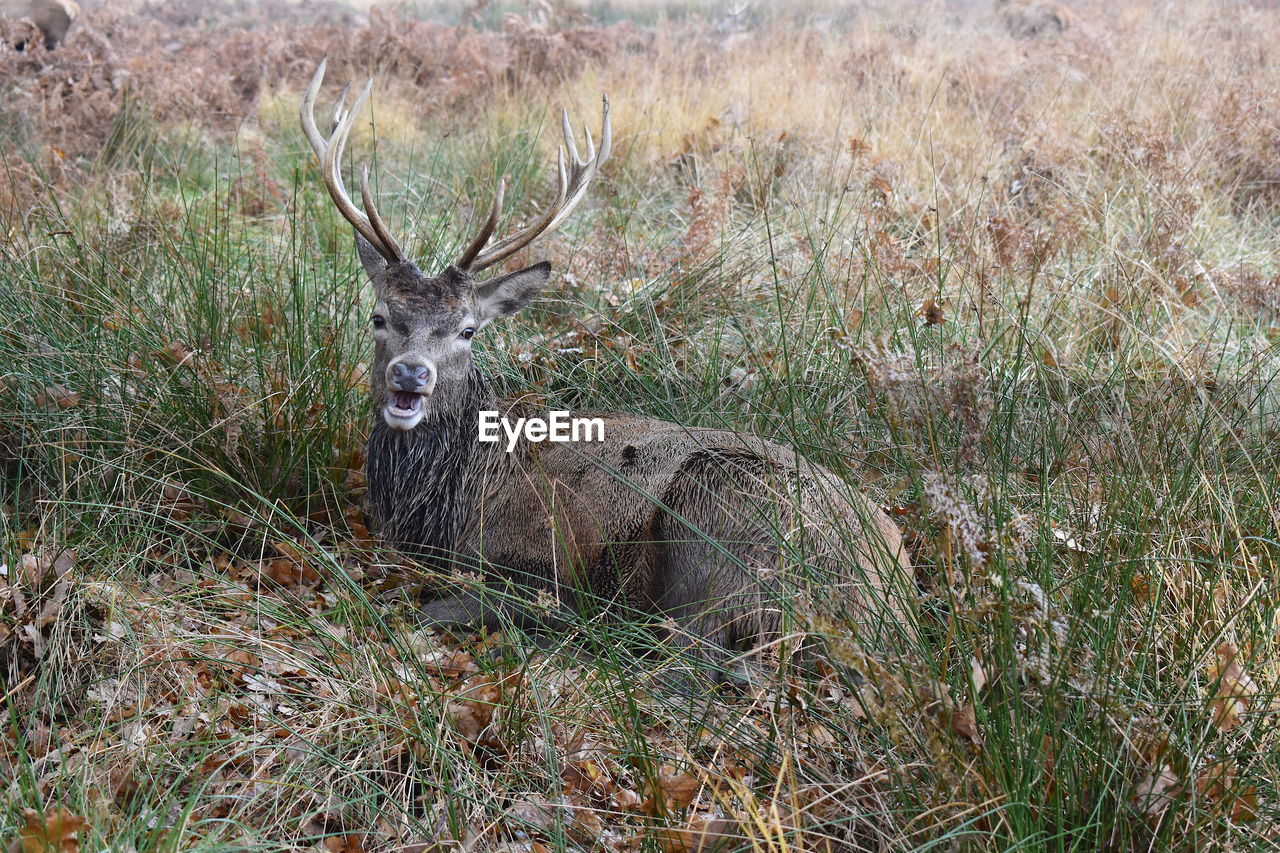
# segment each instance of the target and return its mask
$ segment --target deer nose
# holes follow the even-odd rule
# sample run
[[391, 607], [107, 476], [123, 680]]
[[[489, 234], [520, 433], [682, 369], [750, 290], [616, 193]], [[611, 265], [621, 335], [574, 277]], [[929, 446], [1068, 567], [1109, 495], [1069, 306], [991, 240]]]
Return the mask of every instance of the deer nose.
[[427, 387], [431, 376], [431, 370], [429, 366], [424, 364], [413, 364], [402, 361], [392, 365], [391, 370], [390, 384], [401, 391], [414, 392], [424, 391]]

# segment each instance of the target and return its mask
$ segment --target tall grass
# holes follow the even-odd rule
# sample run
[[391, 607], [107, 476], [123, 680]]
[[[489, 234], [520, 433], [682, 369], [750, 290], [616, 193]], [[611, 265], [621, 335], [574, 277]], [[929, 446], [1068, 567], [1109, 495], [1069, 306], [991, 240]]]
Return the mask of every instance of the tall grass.
[[[50, 85], [96, 66], [94, 41], [6, 63], [43, 63], [39, 86], [10, 76], [0, 212], [0, 667], [4, 667], [0, 826], [17, 839], [60, 833], [57, 808], [87, 821], [79, 842], [110, 850], [323, 849], [707, 849], [715, 838], [736, 849], [1189, 849], [1275, 843], [1279, 475], [1276, 467], [1275, 70], [1263, 60], [1280, 25], [1270, 13], [1132, 4], [1082, 13], [1080, 28], [1058, 42], [1013, 42], [983, 16], [949, 17], [927, 7], [854, 16], [820, 30], [788, 19], [741, 33], [687, 19], [621, 32], [527, 16], [494, 31], [370, 27], [209, 33], [197, 48], [221, 77], [246, 45], [256, 45], [255, 86], [207, 90], [221, 113], [202, 116], [199, 89], [152, 103]], [[672, 696], [662, 679], [681, 665], [643, 620], [578, 619], [564, 639], [447, 636], [415, 619], [416, 598], [442, 581], [385, 548], [364, 528], [361, 443], [367, 426], [367, 295], [347, 230], [331, 210], [295, 118], [301, 82], [327, 49], [353, 69], [374, 65], [385, 48], [372, 121], [351, 146], [375, 164], [384, 210], [428, 270], [449, 262], [484, 213], [499, 174], [507, 175], [514, 226], [545, 196], [555, 103], [588, 115], [603, 87], [615, 105], [617, 153], [573, 223], [516, 260], [550, 259], [559, 276], [533, 311], [486, 333], [478, 357], [504, 394], [538, 393], [553, 407], [622, 411], [754, 433], [795, 447], [887, 506], [904, 529], [917, 567], [921, 640], [890, 655], [869, 654], [803, 600], [792, 603], [806, 629], [823, 634], [831, 666], [795, 667], [780, 653], [777, 683], [738, 695]], [[162, 88], [174, 61], [109, 8], [88, 22], [145, 94]], [[458, 77], [460, 45], [492, 51], [480, 74]], [[77, 146], [66, 115], [102, 112]]]

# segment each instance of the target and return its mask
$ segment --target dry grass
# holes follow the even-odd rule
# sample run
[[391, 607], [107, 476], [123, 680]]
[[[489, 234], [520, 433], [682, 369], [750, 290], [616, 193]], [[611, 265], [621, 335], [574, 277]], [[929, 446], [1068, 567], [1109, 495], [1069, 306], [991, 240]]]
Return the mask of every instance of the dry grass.
[[[1074, 5], [1076, 24], [1058, 39], [1013, 40], [983, 4], [814, 4], [793, 15], [674, 14], [659, 24], [591, 23], [578, 6], [458, 7], [464, 26], [326, 6], [321, 21], [286, 3], [248, 11], [183, 2], [144, 18], [106, 2], [56, 52], [0, 50], [0, 223], [5, 291], [0, 303], [0, 668], [8, 674], [0, 748], [0, 814], [19, 840], [81, 832], [109, 849], [437, 850], [706, 849], [720, 835], [755, 850], [969, 848], [1164, 849], [1276, 843], [1280, 485], [1274, 460], [1280, 289], [1274, 230], [1280, 193], [1280, 69], [1269, 58], [1280, 29], [1275, 10], [1137, 1]], [[590, 119], [603, 89], [612, 99], [618, 152], [576, 221], [534, 250], [562, 274], [539, 314], [491, 345], [500, 383], [572, 405], [612, 407], [763, 432], [836, 466], [896, 513], [918, 562], [924, 641], [888, 660], [869, 657], [815, 616], [835, 667], [785, 675], [771, 689], [703, 704], [651, 692], [640, 673], [666, 664], [617, 651], [644, 639], [584, 622], [561, 655], [526, 654], [496, 638], [442, 637], [415, 623], [411, 601], [428, 579], [371, 540], [361, 518], [362, 290], [295, 123], [300, 88], [326, 53], [332, 80], [377, 75], [373, 125], [355, 136], [356, 157], [376, 157], [385, 208], [430, 266], [457, 250], [501, 171], [512, 178], [515, 221], [542, 196], [555, 104]], [[649, 18], [653, 4], [614, 3], [592, 11]], [[21, 25], [4, 23], [0, 45], [22, 38]]]

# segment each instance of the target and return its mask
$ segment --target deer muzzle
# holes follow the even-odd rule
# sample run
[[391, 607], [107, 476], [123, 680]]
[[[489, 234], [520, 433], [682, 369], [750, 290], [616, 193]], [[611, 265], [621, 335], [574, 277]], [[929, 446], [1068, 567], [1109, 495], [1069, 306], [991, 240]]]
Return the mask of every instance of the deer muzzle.
[[423, 418], [425, 399], [433, 392], [438, 372], [429, 361], [409, 358], [400, 358], [388, 365], [386, 377], [387, 398], [383, 410], [384, 419], [392, 429], [413, 429]]

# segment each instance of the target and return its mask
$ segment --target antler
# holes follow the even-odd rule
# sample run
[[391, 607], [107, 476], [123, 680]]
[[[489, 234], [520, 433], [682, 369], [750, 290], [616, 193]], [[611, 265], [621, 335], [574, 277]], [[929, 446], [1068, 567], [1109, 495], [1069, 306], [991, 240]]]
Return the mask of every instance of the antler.
[[[599, 150], [596, 149], [589, 129], [585, 128], [587, 155], [585, 160], [580, 158], [567, 112], [562, 113], [564, 144], [558, 151], [558, 190], [554, 201], [533, 223], [486, 249], [485, 245], [493, 234], [499, 219], [506, 181], [500, 180], [492, 209], [480, 231], [456, 263], [457, 268], [466, 271], [477, 272], [505, 259], [526, 246], [542, 234], [554, 231], [574, 209], [610, 152], [612, 139], [609, 102], [606, 95], [603, 100], [603, 120]], [[565, 158], [566, 147], [572, 158], [573, 162], [566, 177]]]
[[368, 170], [366, 165], [361, 168], [361, 193], [367, 216], [356, 207], [348, 194], [341, 177], [340, 162], [345, 144], [356, 119], [371, 94], [372, 80], [363, 89], [350, 110], [343, 110], [348, 87], [344, 87], [334, 110], [331, 133], [326, 141], [317, 127], [314, 112], [315, 101], [324, 78], [327, 65], [327, 56], [319, 65], [303, 99], [300, 114], [303, 131], [320, 161], [326, 188], [339, 211], [363, 238], [367, 241], [390, 263], [400, 262], [404, 257], [398, 244], [389, 232], [377, 209], [368, 185]]

